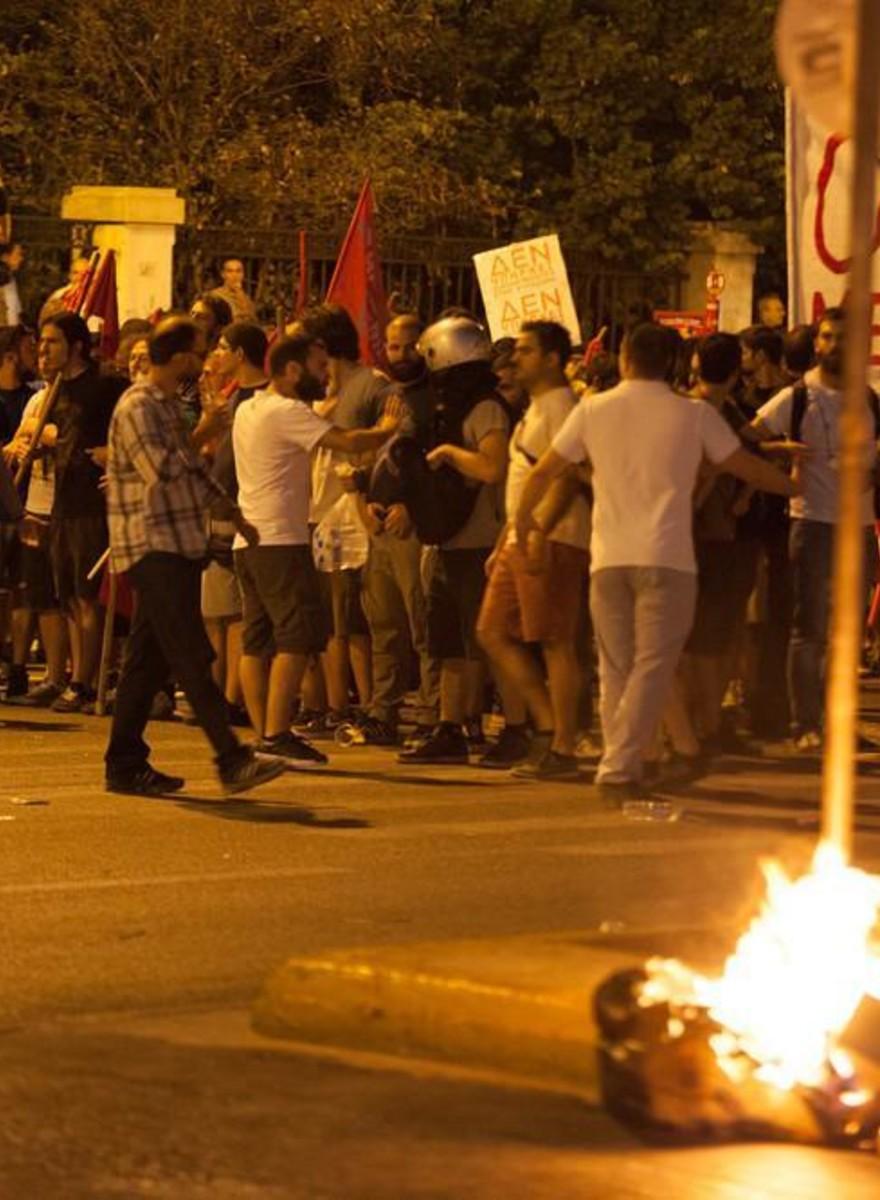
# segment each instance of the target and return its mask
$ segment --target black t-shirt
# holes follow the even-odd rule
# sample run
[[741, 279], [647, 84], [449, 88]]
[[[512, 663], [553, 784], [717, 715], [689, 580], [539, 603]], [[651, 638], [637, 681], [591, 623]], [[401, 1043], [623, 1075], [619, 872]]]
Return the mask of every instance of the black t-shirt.
[[25, 406], [33, 393], [26, 384], [22, 384], [12, 389], [6, 389], [0, 388], [0, 444], [5, 444], [11, 439], [20, 424]]
[[90, 449], [107, 445], [110, 420], [117, 402], [128, 386], [127, 381], [117, 377], [101, 375], [93, 365], [75, 379], [63, 382], [50, 419], [58, 428], [55, 456], [56, 489], [53, 515], [63, 517], [104, 515], [105, 501], [98, 485], [103, 472], [85, 452]]
[[[232, 439], [231, 427], [219, 443], [215, 453], [212, 475], [234, 501], [238, 498], [238, 485]], [[266, 387], [265, 382], [258, 385], [238, 387], [230, 399], [230, 409], [233, 420], [238, 406]]]

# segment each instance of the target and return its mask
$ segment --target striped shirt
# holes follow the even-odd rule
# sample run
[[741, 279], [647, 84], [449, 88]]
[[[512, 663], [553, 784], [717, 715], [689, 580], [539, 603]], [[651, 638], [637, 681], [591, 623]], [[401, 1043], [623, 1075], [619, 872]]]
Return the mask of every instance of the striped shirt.
[[167, 399], [156, 385], [141, 381], [127, 390], [119, 401], [110, 424], [107, 471], [107, 510], [112, 568], [117, 573], [125, 571], [151, 552], [173, 553], [189, 559], [206, 558], [208, 549], [207, 517], [212, 506], [223, 501], [227, 516], [232, 504], [224, 490], [211, 477], [204, 463], [192, 447], [181, 407], [177, 399]]

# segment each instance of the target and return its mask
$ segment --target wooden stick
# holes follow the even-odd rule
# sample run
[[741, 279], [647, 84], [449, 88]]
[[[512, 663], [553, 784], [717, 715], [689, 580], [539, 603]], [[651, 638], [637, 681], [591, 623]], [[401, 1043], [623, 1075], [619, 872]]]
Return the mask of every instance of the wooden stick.
[[117, 603], [118, 577], [112, 570], [109, 574], [109, 589], [104, 624], [95, 711], [97, 716], [104, 716], [106, 712], [106, 702], [110, 664], [112, 652], [115, 617]]
[[62, 380], [60, 370], [47, 389], [37, 417], [36, 426], [27, 449], [15, 473], [14, 482], [17, 489], [21, 485], [39, 450], [42, 436], [49, 417], [58, 395]]
[[97, 576], [104, 566], [109, 561], [110, 553], [109, 545], [90, 570], [86, 577], [89, 582]]
[[847, 304], [845, 359], [845, 393], [840, 428], [838, 518], [832, 572], [832, 609], [826, 707], [827, 740], [822, 783], [822, 836], [848, 861], [852, 855], [855, 788], [855, 760], [858, 701], [858, 672], [863, 624], [864, 534], [862, 510], [865, 487], [864, 434], [872, 317], [872, 248], [876, 211], [875, 178], [880, 98], [880, 74], [875, 61], [880, 40], [880, 5], [874, 0], [859, 0], [856, 21], [856, 68], [853, 101], [854, 164], [851, 197], [851, 263]]

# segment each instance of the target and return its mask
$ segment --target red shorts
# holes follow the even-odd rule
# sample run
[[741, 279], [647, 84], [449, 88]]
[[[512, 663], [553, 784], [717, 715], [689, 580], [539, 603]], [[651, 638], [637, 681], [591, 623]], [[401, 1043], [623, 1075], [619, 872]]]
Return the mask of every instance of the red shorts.
[[588, 559], [587, 551], [551, 541], [547, 545], [547, 567], [537, 575], [526, 572], [524, 556], [515, 543], [509, 543], [498, 553], [483, 599], [477, 625], [478, 632], [502, 632], [517, 640], [540, 643], [575, 641], [587, 599]]

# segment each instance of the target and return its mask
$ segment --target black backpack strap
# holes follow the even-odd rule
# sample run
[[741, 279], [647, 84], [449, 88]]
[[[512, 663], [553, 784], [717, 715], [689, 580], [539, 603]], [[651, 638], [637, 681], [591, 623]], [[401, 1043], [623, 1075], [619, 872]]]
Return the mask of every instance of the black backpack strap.
[[808, 398], [808, 392], [807, 385], [801, 380], [794, 385], [792, 391], [792, 403], [789, 436], [791, 441], [796, 442], [800, 441], [801, 428], [806, 410]]

